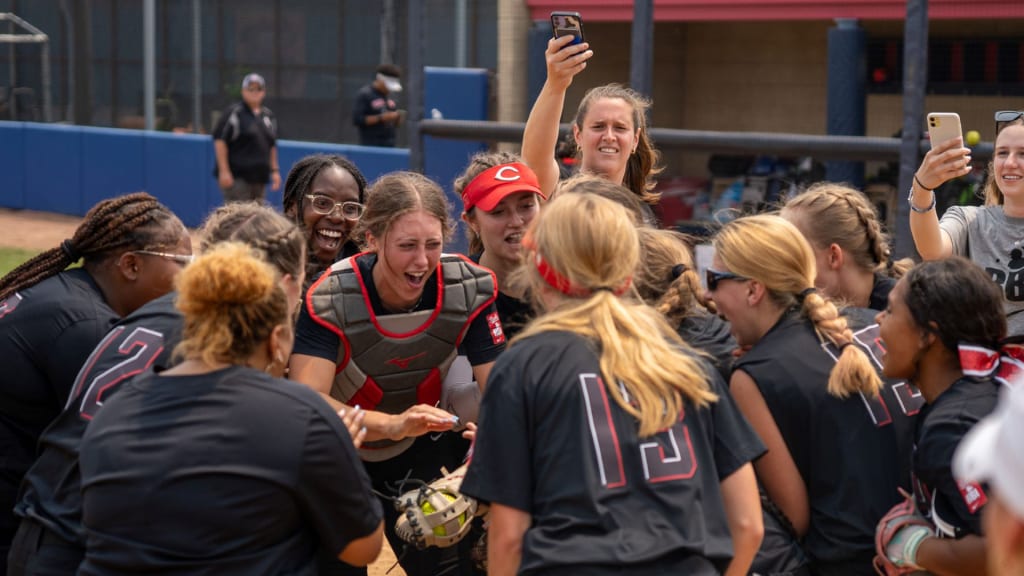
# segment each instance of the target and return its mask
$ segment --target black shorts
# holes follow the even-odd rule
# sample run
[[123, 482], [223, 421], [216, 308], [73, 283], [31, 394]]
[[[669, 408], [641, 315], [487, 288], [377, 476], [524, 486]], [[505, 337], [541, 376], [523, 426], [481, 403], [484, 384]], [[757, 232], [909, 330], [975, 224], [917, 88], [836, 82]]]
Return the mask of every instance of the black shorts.
[[77, 544], [68, 542], [50, 531], [37, 521], [31, 518], [23, 518], [15, 535], [7, 561], [7, 576], [65, 576], [77, 573], [79, 566], [85, 557], [85, 549]]

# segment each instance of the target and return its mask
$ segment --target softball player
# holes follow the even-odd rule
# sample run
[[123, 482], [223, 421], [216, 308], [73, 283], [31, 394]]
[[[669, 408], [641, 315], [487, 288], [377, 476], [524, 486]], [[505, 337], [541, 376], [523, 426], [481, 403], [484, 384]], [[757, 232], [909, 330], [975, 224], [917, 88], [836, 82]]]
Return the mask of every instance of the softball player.
[[639, 240], [627, 210], [609, 200], [588, 194], [570, 194], [555, 198], [539, 216], [525, 246], [529, 289], [544, 310], [497, 361], [484, 397], [474, 453], [461, 492], [489, 503], [488, 566], [490, 574], [745, 574], [760, 542], [761, 513], [751, 461], [765, 450], [732, 402], [715, 371], [690, 350], [657, 311], [623, 298], [639, 262]]
[[[0, 556], [5, 559], [19, 522], [13, 512], [20, 480], [35, 460], [38, 437], [66, 404], [76, 375], [90, 353], [116, 320], [171, 289], [174, 277], [191, 255], [191, 240], [182, 222], [168, 209], [147, 193], [138, 193], [105, 200], [93, 207], [70, 239], [24, 263], [0, 280], [0, 348], [6, 364], [0, 379], [0, 487]], [[82, 268], [64, 269], [81, 260]]]
[[[174, 305], [177, 294], [172, 292], [146, 304], [120, 321], [93, 350], [79, 372], [65, 408], [40, 437], [38, 458], [25, 476], [15, 512], [22, 519], [18, 544], [11, 554], [11, 576], [52, 572], [74, 573], [84, 556], [85, 536], [81, 518], [82, 501], [78, 459], [81, 439], [89, 423], [127, 380], [148, 370], [161, 371], [173, 365], [172, 353], [181, 339], [183, 318]], [[244, 242], [257, 249], [285, 275], [290, 273], [290, 263], [299, 259], [302, 252], [299, 230], [271, 209], [250, 203], [232, 203], [218, 209], [208, 218], [201, 232], [201, 251], [226, 240]]]

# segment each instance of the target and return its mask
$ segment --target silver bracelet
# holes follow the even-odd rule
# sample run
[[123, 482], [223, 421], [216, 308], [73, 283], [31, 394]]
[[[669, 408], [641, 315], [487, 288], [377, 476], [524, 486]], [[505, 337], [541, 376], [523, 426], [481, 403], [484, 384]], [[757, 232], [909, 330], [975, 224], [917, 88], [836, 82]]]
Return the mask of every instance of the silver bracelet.
[[931, 193], [931, 202], [927, 208], [922, 209], [914, 205], [913, 198], [914, 188], [912, 184], [907, 199], [908, 205], [913, 212], [920, 213], [926, 213], [935, 209], [936, 205], [936, 196], [933, 190]]

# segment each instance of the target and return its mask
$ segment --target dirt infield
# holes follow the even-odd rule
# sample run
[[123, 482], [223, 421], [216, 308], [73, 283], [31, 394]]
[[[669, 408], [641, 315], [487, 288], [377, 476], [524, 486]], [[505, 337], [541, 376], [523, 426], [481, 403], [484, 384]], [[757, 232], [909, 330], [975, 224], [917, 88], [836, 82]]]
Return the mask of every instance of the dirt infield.
[[0, 209], [0, 246], [18, 248], [30, 250], [42, 250], [55, 247], [64, 239], [70, 238], [81, 221], [79, 217], [24, 210]]
[[[13, 210], [0, 208], [0, 247], [6, 247], [40, 251], [58, 246], [61, 241], [72, 237], [82, 219], [78, 217], [26, 210]], [[395, 563], [395, 557], [385, 541], [384, 548], [379, 558], [369, 569], [369, 576], [384, 576]], [[404, 576], [404, 571], [399, 567], [395, 567], [387, 576]]]

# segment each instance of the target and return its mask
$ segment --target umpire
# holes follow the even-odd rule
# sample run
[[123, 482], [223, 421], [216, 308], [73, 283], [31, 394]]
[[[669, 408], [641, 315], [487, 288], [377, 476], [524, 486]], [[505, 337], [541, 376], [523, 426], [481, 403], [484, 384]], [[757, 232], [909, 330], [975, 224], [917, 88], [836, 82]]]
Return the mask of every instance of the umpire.
[[216, 161], [214, 174], [223, 193], [225, 202], [251, 201], [260, 202], [264, 201], [266, 184], [270, 182], [274, 191], [280, 189], [281, 181], [276, 143], [277, 133], [277, 123], [272, 111], [262, 104], [266, 94], [266, 82], [260, 74], [250, 73], [242, 80], [242, 101], [232, 105], [224, 111], [214, 129], [213, 133]]

